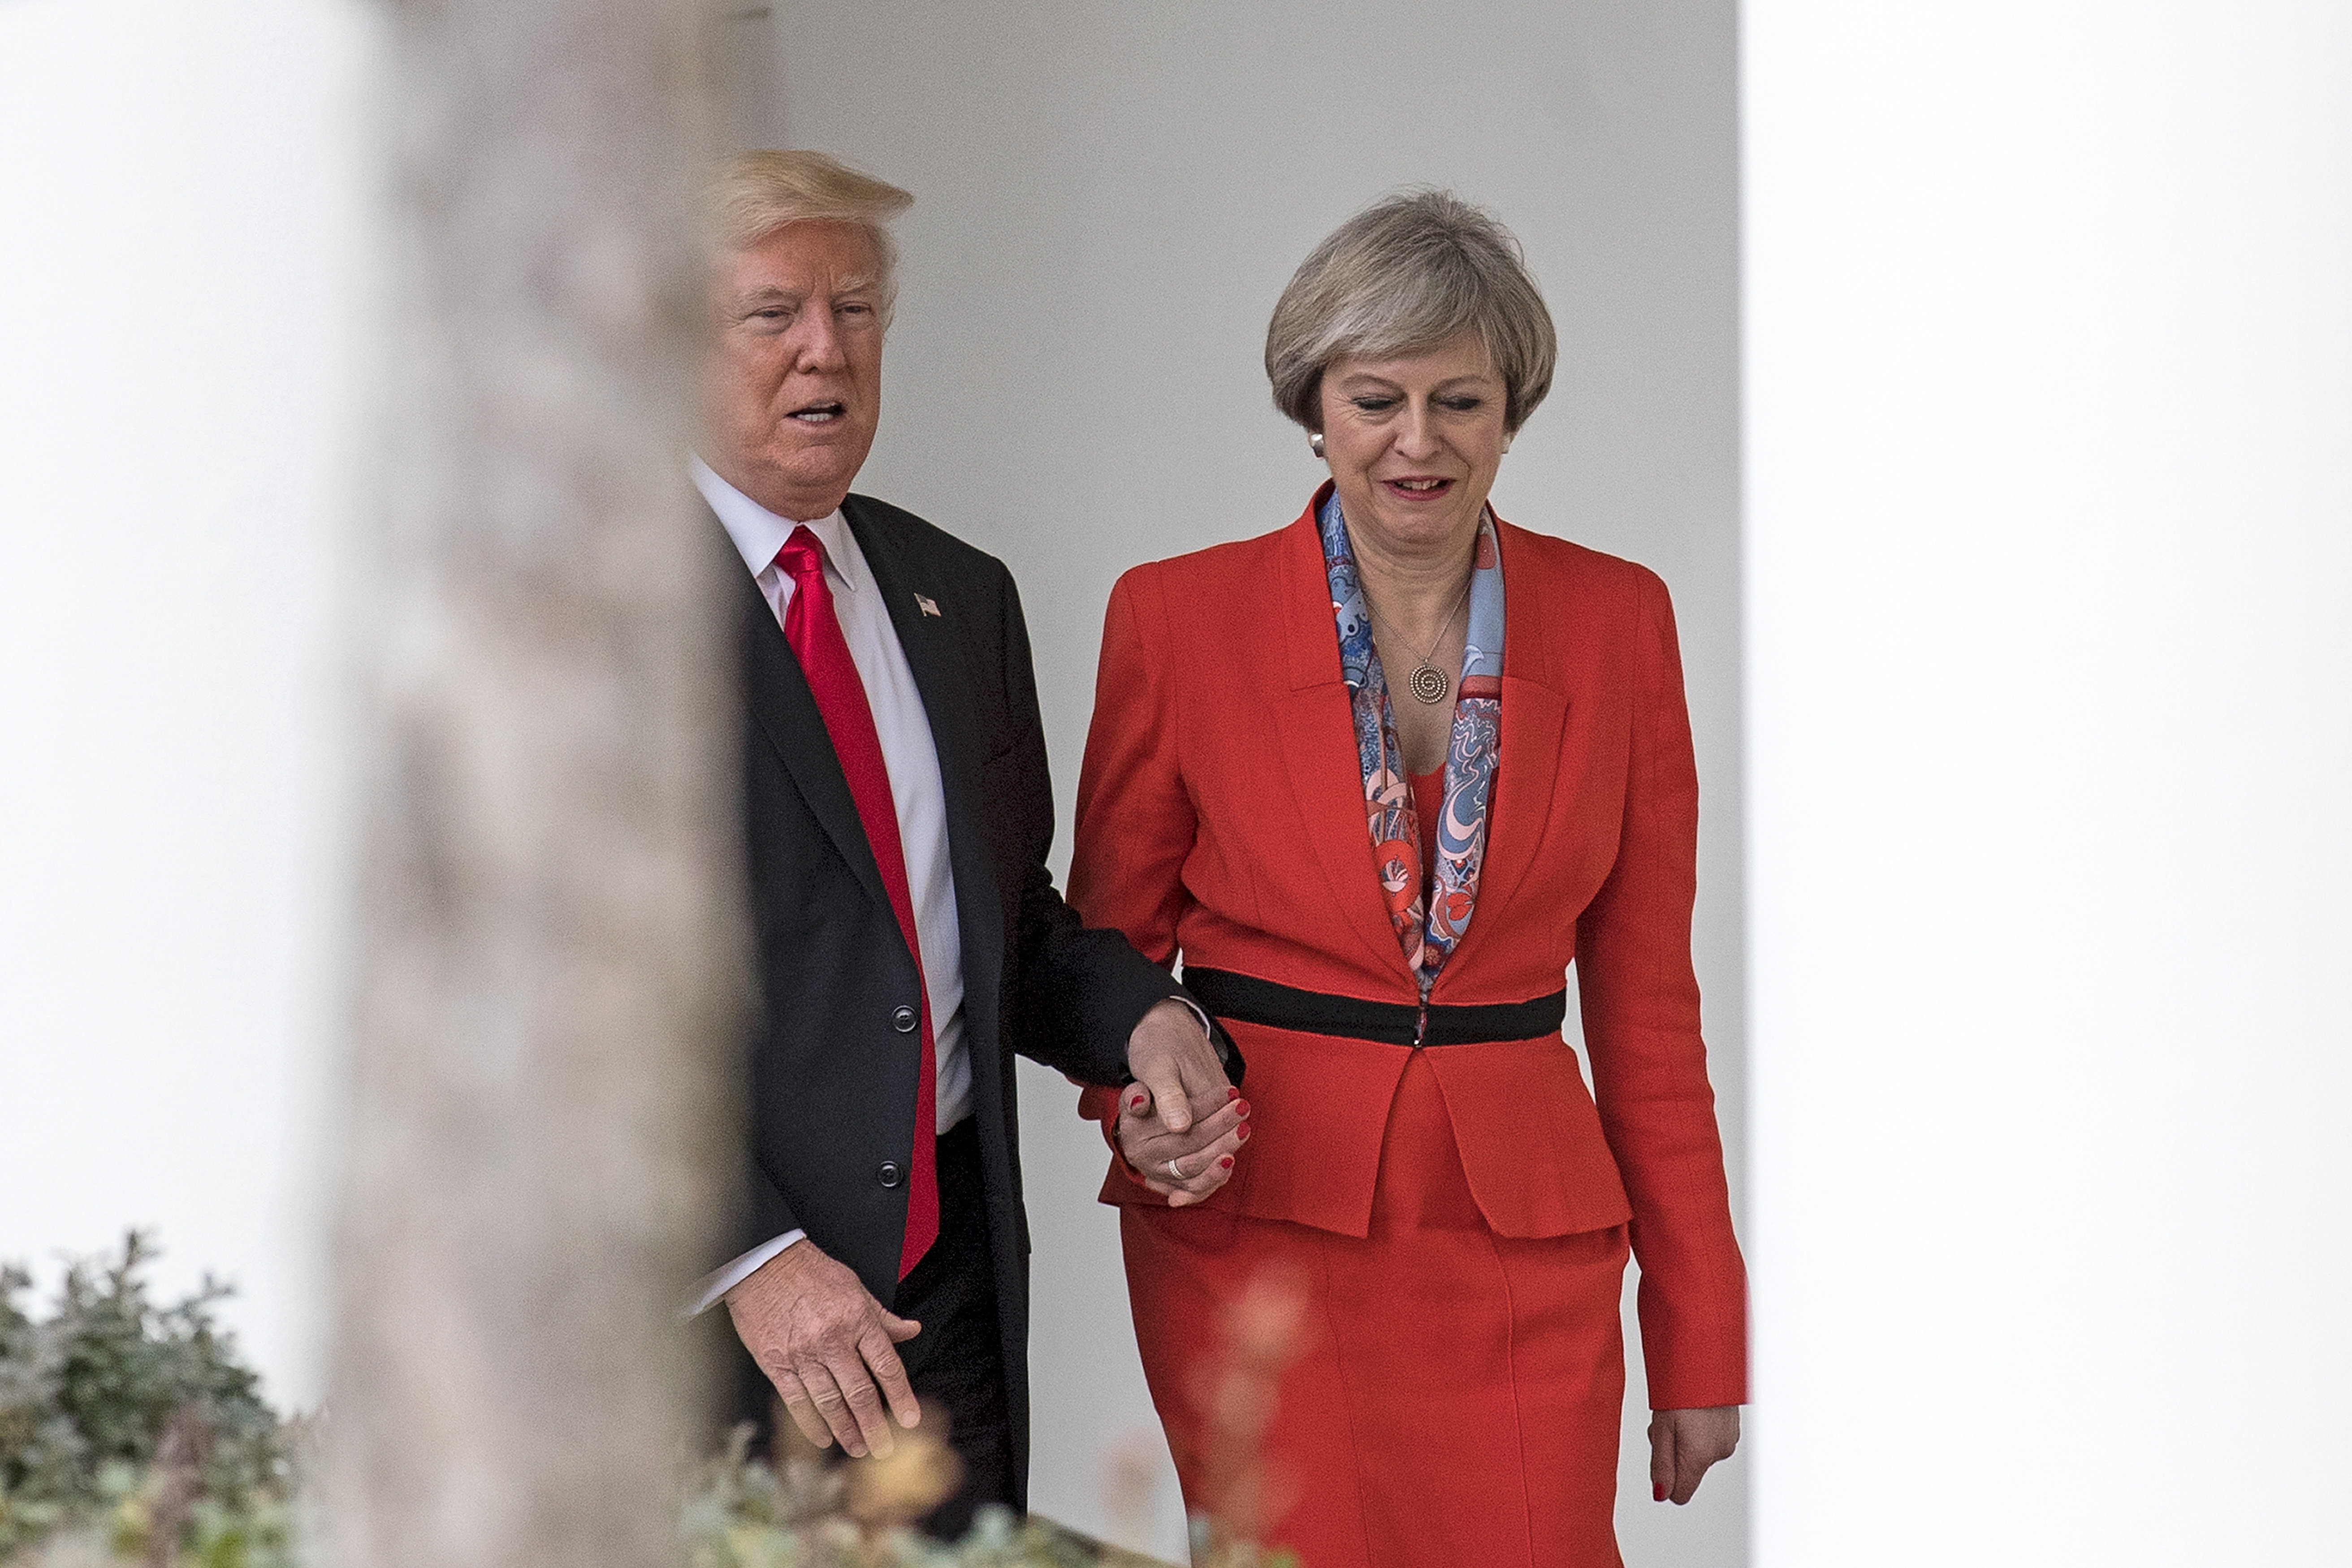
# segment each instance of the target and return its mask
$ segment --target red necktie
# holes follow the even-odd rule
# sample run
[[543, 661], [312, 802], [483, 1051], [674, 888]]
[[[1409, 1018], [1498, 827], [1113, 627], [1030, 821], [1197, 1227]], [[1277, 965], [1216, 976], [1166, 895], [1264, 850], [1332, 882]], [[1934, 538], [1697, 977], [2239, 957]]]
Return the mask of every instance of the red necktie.
[[866, 691], [839, 625], [822, 566], [822, 547], [811, 530], [801, 525], [779, 552], [774, 564], [795, 584], [782, 623], [823, 718], [918, 975], [921, 1048], [908, 1211], [898, 1278], [904, 1279], [937, 1237], [940, 1220], [935, 1148], [936, 1093], [933, 1026], [926, 985], [921, 984], [921, 954], [888, 774]]

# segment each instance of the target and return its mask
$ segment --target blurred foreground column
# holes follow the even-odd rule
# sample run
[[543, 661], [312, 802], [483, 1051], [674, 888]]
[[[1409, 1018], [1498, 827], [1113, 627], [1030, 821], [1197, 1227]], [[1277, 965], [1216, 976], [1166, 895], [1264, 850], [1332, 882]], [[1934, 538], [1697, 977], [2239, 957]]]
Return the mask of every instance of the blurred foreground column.
[[681, 0], [448, 0], [388, 5], [392, 328], [360, 578], [363, 839], [355, 1040], [338, 1245], [331, 1424], [331, 1528], [338, 1568], [644, 1568], [676, 1556], [674, 1478], [694, 1386], [674, 1317], [714, 1210], [712, 1132], [724, 1126], [715, 1047], [736, 994], [728, 721], [716, 552], [687, 509], [684, 400], [696, 278], [683, 206], [691, 176], [692, 15]]
[[1882, 4], [1871, 0], [1754, 0], [1742, 7], [1752, 990], [1751, 1230], [1759, 1356], [1754, 1440], [1758, 1568], [2336, 1567], [2352, 1559], [2345, 1475], [2352, 1467], [2352, 6], [2295, 0]]

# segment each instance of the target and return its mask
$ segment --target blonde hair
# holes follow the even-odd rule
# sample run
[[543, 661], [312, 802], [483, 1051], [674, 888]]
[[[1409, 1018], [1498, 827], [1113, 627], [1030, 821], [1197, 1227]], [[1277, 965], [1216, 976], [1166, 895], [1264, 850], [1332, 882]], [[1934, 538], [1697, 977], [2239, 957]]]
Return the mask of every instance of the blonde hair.
[[866, 230], [877, 253], [878, 274], [875, 281], [886, 326], [895, 304], [897, 250], [887, 225], [913, 203], [910, 193], [861, 173], [815, 151], [762, 149], [738, 153], [714, 169], [705, 192], [706, 243], [713, 253], [747, 247], [778, 228], [795, 222], [829, 221], [851, 224]]
[[1264, 359], [1276, 407], [1309, 431], [1321, 429], [1320, 383], [1326, 367], [1343, 355], [1383, 359], [1426, 353], [1466, 332], [1476, 332], [1506, 389], [1506, 429], [1516, 432], [1549, 392], [1558, 358], [1555, 327], [1514, 235], [1491, 215], [1444, 190], [1419, 189], [1387, 197], [1346, 221], [1321, 242], [1298, 268], [1276, 306], [1267, 331]]

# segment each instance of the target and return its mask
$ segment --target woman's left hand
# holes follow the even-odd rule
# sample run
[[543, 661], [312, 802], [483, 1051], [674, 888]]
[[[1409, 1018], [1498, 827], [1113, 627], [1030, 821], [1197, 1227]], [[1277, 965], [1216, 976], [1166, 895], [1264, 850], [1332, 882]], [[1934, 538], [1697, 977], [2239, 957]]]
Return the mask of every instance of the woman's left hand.
[[1652, 1447], [1651, 1472], [1654, 1499], [1685, 1505], [1695, 1494], [1708, 1467], [1731, 1456], [1740, 1438], [1739, 1407], [1720, 1407], [1654, 1411], [1648, 1433]]
[[1171, 1131], [1168, 1114], [1172, 1105], [1155, 1101], [1139, 1083], [1123, 1089], [1117, 1135], [1122, 1155], [1149, 1189], [1168, 1198], [1171, 1207], [1183, 1207], [1205, 1200], [1227, 1182], [1242, 1147], [1250, 1135], [1248, 1102], [1231, 1086], [1196, 1096], [1186, 1110], [1184, 1132]]

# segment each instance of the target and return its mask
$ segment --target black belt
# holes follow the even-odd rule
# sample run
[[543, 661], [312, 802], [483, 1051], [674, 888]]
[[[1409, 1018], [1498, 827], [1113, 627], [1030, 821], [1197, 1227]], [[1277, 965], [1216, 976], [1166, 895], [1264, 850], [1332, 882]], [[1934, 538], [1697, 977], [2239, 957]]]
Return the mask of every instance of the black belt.
[[1359, 999], [1307, 991], [1239, 973], [1187, 965], [1181, 976], [1183, 985], [1212, 1014], [1228, 1019], [1307, 1033], [1413, 1047], [1524, 1041], [1559, 1032], [1566, 1015], [1566, 988], [1531, 1000], [1513, 1004], [1421, 1005]]

